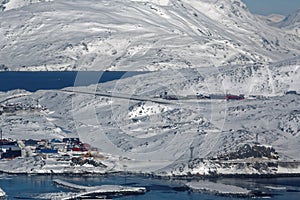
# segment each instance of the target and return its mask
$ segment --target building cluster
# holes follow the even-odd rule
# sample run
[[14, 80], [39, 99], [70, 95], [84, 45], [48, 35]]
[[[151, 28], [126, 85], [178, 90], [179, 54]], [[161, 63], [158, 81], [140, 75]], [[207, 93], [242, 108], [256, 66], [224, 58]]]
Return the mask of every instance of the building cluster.
[[10, 114], [15, 113], [19, 111], [37, 111], [46, 111], [47, 109], [47, 107], [39, 105], [40, 104], [35, 105], [31, 104], [29, 105], [18, 103], [9, 103], [5, 104], [0, 104], [0, 115], [5, 114], [5, 113]]
[[245, 96], [241, 94], [240, 95], [226, 94], [212, 94], [206, 95], [202, 94], [190, 95], [183, 96], [177, 95], [169, 94], [166, 92], [164, 92], [154, 97], [158, 98], [162, 98], [168, 100], [189, 100], [196, 99], [200, 100], [203, 99], [208, 99], [225, 100], [244, 100], [245, 98]]
[[[182, 96], [184, 95], [178, 95], [170, 94], [166, 91], [164, 91], [157, 95], [155, 95], [155, 98], [160, 98], [168, 100], [200, 100], [204, 99], [223, 100], [228, 100], [226, 101], [233, 100], [243, 100], [245, 99], [245, 95], [241, 94], [237, 95], [238, 94], [202, 94], [188, 95]], [[267, 96], [259, 95], [250, 95], [246, 98], [251, 99], [265, 99], [269, 98]], [[291, 90], [285, 92], [285, 95], [300, 95], [297, 91]]]
[[91, 147], [89, 144], [83, 143], [77, 138], [64, 138], [63, 140], [53, 139], [50, 141], [45, 139], [41, 140], [27, 139], [29, 140], [20, 140], [20, 141], [8, 139], [0, 139], [0, 153], [1, 159], [13, 159], [19, 157], [26, 157], [35, 155], [40, 154], [60, 154], [69, 153], [75, 155], [85, 155], [92, 151], [97, 151], [97, 149]]

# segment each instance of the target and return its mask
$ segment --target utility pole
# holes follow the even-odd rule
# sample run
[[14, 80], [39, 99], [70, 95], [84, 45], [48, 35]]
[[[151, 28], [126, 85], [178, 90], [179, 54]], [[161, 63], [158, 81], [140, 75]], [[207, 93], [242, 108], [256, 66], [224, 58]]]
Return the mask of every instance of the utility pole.
[[193, 153], [194, 147], [192, 146], [190, 146], [190, 161], [194, 160], [193, 159]]
[[0, 127], [0, 132], [1, 142], [3, 138], [2, 135], [2, 129]]
[[128, 184], [127, 183], [127, 165], [123, 164], [125, 165], [123, 165], [125, 174], [123, 175], [125, 175], [124, 178], [124, 185]]
[[256, 133], [256, 142], [258, 145], [258, 133]]

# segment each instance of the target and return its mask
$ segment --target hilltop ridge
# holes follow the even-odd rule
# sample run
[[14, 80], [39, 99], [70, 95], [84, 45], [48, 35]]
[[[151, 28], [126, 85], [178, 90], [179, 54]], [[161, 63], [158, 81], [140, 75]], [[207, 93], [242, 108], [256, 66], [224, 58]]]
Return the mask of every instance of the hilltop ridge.
[[296, 33], [287, 33], [284, 29], [268, 26], [250, 13], [244, 3], [238, 0], [198, 1], [157, 0], [149, 1], [144, 0], [110, 1], [79, 0], [69, 1], [58, 0], [48, 1], [23, 1], [19, 4], [14, 4], [14, 0], [2, 1], [4, 11], [0, 15], [1, 25], [0, 56], [2, 69], [31, 71], [44, 70], [101, 70], [150, 71], [186, 68], [197, 68], [205, 66], [214, 66], [276, 62], [294, 57], [299, 54], [299, 41]]

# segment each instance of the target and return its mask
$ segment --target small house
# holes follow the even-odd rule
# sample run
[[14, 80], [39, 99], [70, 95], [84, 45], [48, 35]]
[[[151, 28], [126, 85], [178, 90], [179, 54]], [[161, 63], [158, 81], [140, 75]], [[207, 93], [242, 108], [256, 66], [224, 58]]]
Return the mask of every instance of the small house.
[[57, 154], [58, 152], [59, 151], [55, 149], [51, 149], [45, 148], [46, 149], [37, 148], [36, 151], [36, 153], [49, 154]]
[[222, 94], [210, 94], [209, 97], [211, 99], [226, 99], [226, 95]]
[[39, 145], [37, 140], [29, 139], [24, 141], [25, 146], [30, 146], [35, 147]]
[[287, 95], [292, 94], [293, 95], [297, 95], [297, 92], [292, 90], [293, 91], [288, 91], [284, 93]]
[[229, 94], [227, 95], [226, 96], [226, 100], [244, 100], [245, 99], [244, 95], [233, 95]]
[[21, 148], [17, 146], [12, 146], [8, 145], [6, 146], [2, 146], [2, 150], [3, 152], [1, 156], [2, 159], [12, 159], [17, 157], [21, 157], [22, 156], [22, 152]]
[[65, 143], [61, 142], [57, 142], [55, 143], [51, 143], [51, 148], [57, 150], [61, 152], [65, 152], [67, 149], [67, 147]]
[[78, 144], [80, 143], [80, 139], [78, 138], [63, 138], [63, 142], [65, 143]]

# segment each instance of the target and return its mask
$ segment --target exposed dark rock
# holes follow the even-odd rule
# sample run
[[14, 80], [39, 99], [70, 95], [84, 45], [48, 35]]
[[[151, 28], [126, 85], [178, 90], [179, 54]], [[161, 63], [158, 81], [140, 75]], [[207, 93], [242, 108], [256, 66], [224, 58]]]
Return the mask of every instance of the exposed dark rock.
[[245, 144], [237, 149], [235, 152], [230, 152], [230, 153], [218, 156], [218, 159], [223, 160], [231, 160], [240, 159], [255, 158], [259, 158], [278, 159], [279, 158], [278, 154], [273, 147], [268, 147], [260, 145], [253, 145]]
[[79, 157], [73, 157], [71, 160], [72, 164], [71, 162], [71, 165], [81, 165], [81, 166], [85, 164], [89, 164], [94, 166], [95, 167], [101, 167], [106, 168], [108, 167], [100, 162], [98, 162], [94, 160], [81, 158]]

